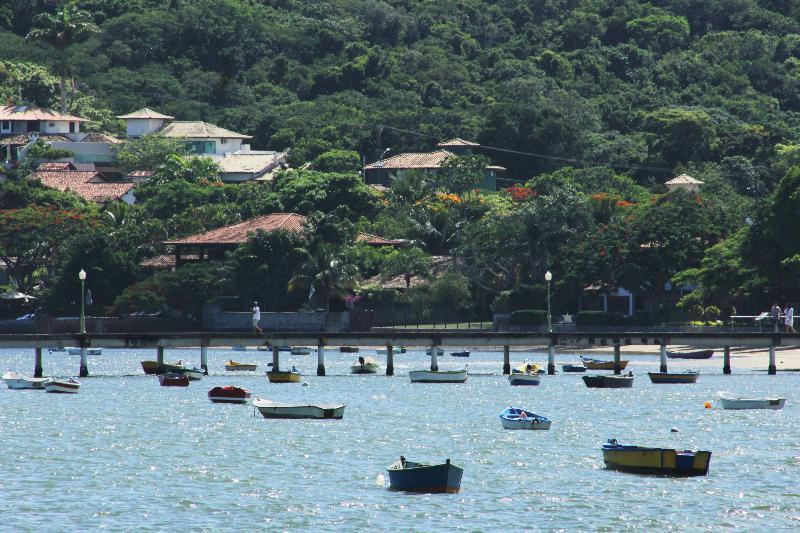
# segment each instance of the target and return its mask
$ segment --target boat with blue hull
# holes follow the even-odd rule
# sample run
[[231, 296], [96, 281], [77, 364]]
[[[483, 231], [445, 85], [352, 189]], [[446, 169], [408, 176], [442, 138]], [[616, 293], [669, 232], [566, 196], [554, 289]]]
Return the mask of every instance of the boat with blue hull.
[[531, 430], [549, 430], [552, 422], [547, 418], [536, 414], [532, 412], [517, 408], [509, 407], [502, 412], [499, 416], [504, 429], [509, 429], [514, 430], [518, 429]]
[[566, 373], [583, 373], [587, 371], [586, 367], [582, 364], [562, 364], [562, 371]]
[[609, 439], [608, 443], [602, 446], [603, 457], [606, 468], [632, 473], [680, 477], [703, 476], [707, 475], [709, 471], [711, 451], [702, 451], [680, 450], [661, 448], [653, 448], [619, 444], [616, 439]]
[[391, 490], [424, 493], [456, 493], [460, 491], [463, 469], [452, 464], [448, 458], [444, 464], [431, 465], [407, 461], [402, 455], [400, 460], [387, 467]]

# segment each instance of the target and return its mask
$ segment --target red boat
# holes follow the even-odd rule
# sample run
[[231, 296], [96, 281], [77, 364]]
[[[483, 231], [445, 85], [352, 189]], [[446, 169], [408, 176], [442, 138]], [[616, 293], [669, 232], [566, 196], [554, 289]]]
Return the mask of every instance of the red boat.
[[224, 387], [215, 387], [209, 390], [208, 396], [211, 401], [215, 403], [237, 403], [244, 404], [251, 396], [251, 391], [234, 386], [226, 386]]
[[158, 376], [161, 386], [185, 387], [189, 387], [189, 378], [185, 374], [173, 373], [159, 374]]

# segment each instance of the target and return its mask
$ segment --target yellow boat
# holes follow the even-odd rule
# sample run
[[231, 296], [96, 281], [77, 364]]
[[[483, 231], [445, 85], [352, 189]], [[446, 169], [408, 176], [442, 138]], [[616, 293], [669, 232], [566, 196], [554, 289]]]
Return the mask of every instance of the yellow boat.
[[225, 367], [226, 371], [255, 371], [257, 367], [257, 363], [243, 363], [230, 360], [225, 363]]
[[674, 449], [652, 448], [620, 444], [614, 439], [610, 439], [607, 444], [603, 445], [603, 457], [606, 468], [634, 473], [686, 477], [707, 475], [709, 471], [711, 451], [693, 451], [689, 450], [679, 451]]
[[302, 374], [295, 369], [287, 371], [267, 371], [267, 377], [271, 383], [291, 383], [300, 382]]

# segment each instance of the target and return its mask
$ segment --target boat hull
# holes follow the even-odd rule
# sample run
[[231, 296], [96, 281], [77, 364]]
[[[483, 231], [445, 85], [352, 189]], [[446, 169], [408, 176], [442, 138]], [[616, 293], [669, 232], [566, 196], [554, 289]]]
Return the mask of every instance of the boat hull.
[[46, 382], [44, 386], [46, 393], [77, 394], [80, 388], [80, 383], [74, 380], [65, 381], [53, 380], [51, 379]]
[[667, 357], [674, 359], [709, 359], [713, 356], [714, 350], [698, 350], [700, 351], [686, 352], [677, 352], [667, 351]]
[[467, 351], [461, 351], [459, 352], [452, 352], [451, 351], [450, 356], [455, 357], [469, 357], [471, 352]]
[[633, 384], [633, 376], [612, 376], [598, 375], [596, 376], [582, 376], [582, 378], [587, 387], [592, 388], [632, 388]]
[[345, 405], [302, 405], [282, 404], [275, 402], [260, 400], [256, 400], [253, 404], [259, 411], [264, 418], [277, 419], [331, 419], [338, 420], [343, 418]]
[[409, 376], [412, 383], [464, 383], [467, 379], [467, 369], [455, 371], [428, 371], [430, 370], [413, 371], [409, 372]]
[[156, 375], [171, 372], [180, 372], [184, 367], [180, 364], [173, 364], [167, 363], [159, 365], [158, 361], [142, 361], [141, 365], [145, 374], [152, 375]]
[[201, 380], [204, 375], [204, 370], [197, 368], [183, 368], [177, 372], [186, 376], [189, 380], [193, 381], [197, 381]]
[[158, 375], [159, 382], [161, 386], [168, 387], [189, 387], [189, 378], [185, 374], [171, 373], [167, 373]]
[[786, 403], [786, 399], [782, 398], [762, 398], [764, 399], [754, 398], [750, 399], [744, 398], [734, 398], [721, 396], [719, 400], [722, 409], [731, 410], [740, 410], [759, 409], [778, 410], [782, 409]]
[[688, 383], [697, 383], [699, 376], [699, 372], [673, 373], [648, 372], [651, 382], [655, 384], [665, 384]]
[[505, 410], [500, 414], [501, 423], [504, 429], [515, 430], [549, 430], [552, 422], [547, 418], [528, 411], [512, 407]]
[[370, 364], [368, 363], [363, 366], [357, 364], [351, 366], [351, 374], [373, 374], [377, 373], [379, 369], [379, 365], [375, 364], [376, 363]]
[[215, 387], [208, 391], [209, 400], [214, 403], [231, 403], [242, 404], [246, 403], [251, 396], [251, 391], [237, 387], [230, 386], [228, 387]]
[[[86, 348], [86, 354], [92, 356], [102, 355], [102, 348]], [[81, 355], [81, 347], [67, 347], [66, 352], [70, 355]]]
[[301, 378], [301, 374], [297, 372], [285, 371], [270, 371], [266, 373], [268, 378], [271, 383], [293, 383], [300, 382]]
[[[444, 351], [442, 348], [437, 348], [436, 351], [436, 355], [439, 356], [443, 356], [445, 352]], [[432, 356], [432, 351], [429, 347], [426, 351], [426, 355], [430, 356], [431, 354]]]
[[391, 490], [424, 493], [456, 493], [460, 491], [463, 469], [452, 464], [448, 460], [446, 464], [432, 465], [420, 465], [409, 468], [409, 465], [416, 465], [416, 463], [407, 463], [404, 469], [399, 461], [387, 468]]
[[708, 474], [710, 463], [711, 452], [707, 451], [677, 451], [673, 449], [649, 448], [634, 446], [608, 445], [603, 445], [603, 457], [606, 468], [631, 473], [680, 477], [704, 476]]
[[[614, 361], [600, 361], [588, 359], [580, 358], [586, 368], [590, 370], [614, 370]], [[627, 360], [620, 360], [620, 370], [625, 369], [629, 361]]]
[[4, 380], [9, 389], [18, 390], [29, 389], [40, 390], [44, 390], [44, 386], [48, 379], [49, 378], [36, 378], [27, 376], [14, 372], [10, 372], [3, 375], [2, 379]]
[[339, 346], [341, 347], [339, 349], [341, 353], [358, 353], [360, 349], [358, 348], [360, 347], [343, 346]]
[[584, 373], [587, 369], [584, 365], [568, 364], [563, 364], [562, 367], [562, 371], [566, 373]]
[[538, 374], [527, 374], [511, 373], [508, 378], [510, 385], [515, 386], [538, 386], [541, 381], [541, 376]]
[[257, 368], [257, 364], [253, 363], [233, 363], [235, 364], [225, 363], [225, 371], [255, 371]]

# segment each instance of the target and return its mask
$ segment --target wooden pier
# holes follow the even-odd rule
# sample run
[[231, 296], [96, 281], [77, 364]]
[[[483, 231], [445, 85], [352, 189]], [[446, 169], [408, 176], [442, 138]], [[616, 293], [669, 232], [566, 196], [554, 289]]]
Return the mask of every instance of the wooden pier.
[[278, 345], [317, 346], [317, 375], [325, 376], [325, 349], [331, 346], [385, 346], [387, 350], [386, 375], [394, 374], [393, 354], [395, 346], [431, 347], [431, 369], [437, 369], [437, 348], [453, 347], [500, 348], [503, 354], [503, 374], [510, 374], [510, 347], [546, 347], [548, 354], [547, 372], [555, 374], [555, 354], [559, 346], [579, 347], [606, 346], [614, 347], [614, 373], [620, 373], [621, 348], [625, 346], [660, 345], [660, 371], [667, 372], [667, 345], [684, 345], [723, 350], [723, 374], [730, 374], [730, 347], [764, 348], [768, 353], [768, 374], [776, 374], [775, 353], [776, 347], [800, 347], [800, 333], [744, 332], [634, 332], [621, 331], [601, 332], [538, 333], [534, 332], [505, 333], [450, 330], [391, 330], [393, 331], [332, 333], [322, 332], [282, 332], [258, 334], [242, 332], [207, 332], [68, 334], [0, 334], [0, 348], [34, 349], [34, 376], [41, 376], [43, 372], [42, 350], [52, 348], [81, 347], [79, 373], [81, 377], [89, 376], [87, 347], [155, 349], [157, 360], [163, 364], [165, 348], [199, 348], [201, 367], [207, 372], [207, 351], [209, 347], [252, 346], [268, 346], [272, 348], [273, 369], [278, 370], [280, 365]]

